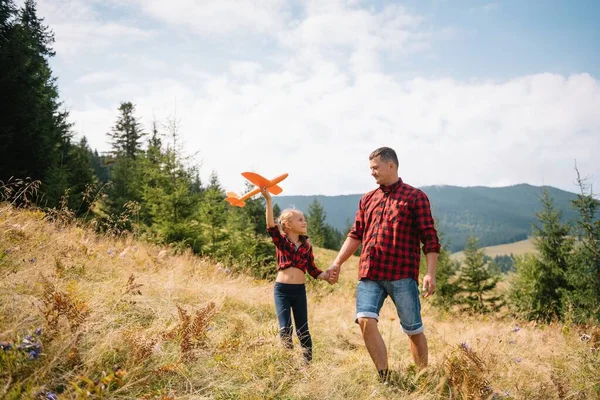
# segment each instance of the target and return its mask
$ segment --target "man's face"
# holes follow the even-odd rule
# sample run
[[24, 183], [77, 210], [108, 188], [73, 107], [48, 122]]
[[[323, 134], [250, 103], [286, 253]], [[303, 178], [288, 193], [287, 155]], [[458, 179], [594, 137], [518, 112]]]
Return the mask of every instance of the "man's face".
[[391, 185], [396, 177], [395, 170], [393, 162], [389, 161], [382, 161], [379, 156], [378, 156], [370, 160], [370, 166], [371, 174], [375, 179], [377, 184], [382, 185]]

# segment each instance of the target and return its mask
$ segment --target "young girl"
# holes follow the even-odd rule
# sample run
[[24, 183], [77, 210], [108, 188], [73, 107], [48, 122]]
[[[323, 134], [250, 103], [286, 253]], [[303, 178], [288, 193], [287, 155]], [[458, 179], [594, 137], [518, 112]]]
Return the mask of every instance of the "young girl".
[[308, 272], [313, 278], [326, 280], [331, 284], [329, 273], [321, 271], [315, 264], [311, 245], [308, 241], [307, 232], [307, 223], [301, 211], [293, 209], [283, 210], [279, 218], [279, 228], [275, 223], [273, 215], [272, 201], [269, 193], [263, 189], [262, 193], [266, 200], [266, 220], [268, 231], [276, 247], [277, 265], [277, 275], [274, 290], [275, 305], [279, 323], [281, 339], [287, 348], [292, 348], [292, 328], [291, 314], [293, 313], [296, 332], [301, 344], [305, 361], [310, 362], [312, 358], [312, 342], [308, 327], [307, 304], [305, 285], [305, 273]]

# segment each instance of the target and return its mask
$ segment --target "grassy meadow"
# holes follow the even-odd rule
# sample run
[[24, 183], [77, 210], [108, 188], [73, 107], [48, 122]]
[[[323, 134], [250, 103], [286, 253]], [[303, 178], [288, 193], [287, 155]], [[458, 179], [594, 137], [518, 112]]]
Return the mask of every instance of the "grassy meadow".
[[[508, 255], [520, 256], [527, 254], [537, 253], [532, 237], [524, 240], [511, 243], [492, 246], [482, 247], [481, 249], [484, 253], [486, 255], [493, 258], [497, 256]], [[461, 251], [452, 254], [450, 258], [460, 261], [464, 260], [464, 253]]]
[[[48, 221], [43, 212], [0, 207], [0, 398], [93, 399], [391, 399], [592, 399], [600, 396], [600, 336], [598, 328], [563, 325], [538, 325], [499, 316], [442, 315], [423, 298], [423, 313], [430, 354], [430, 366], [426, 371], [416, 372], [410, 356], [409, 345], [388, 299], [381, 314], [380, 329], [388, 346], [391, 368], [398, 374], [390, 385], [381, 385], [354, 320], [357, 258], [352, 258], [344, 265], [338, 286], [310, 280], [308, 284], [309, 320], [314, 346], [314, 361], [304, 366], [296, 337], [296, 351], [286, 351], [278, 341], [271, 282], [253, 280], [230, 265], [216, 264], [188, 253], [180, 254], [126, 237], [104, 237], [78, 225]], [[322, 268], [328, 266], [336, 252], [317, 249], [315, 256]]]

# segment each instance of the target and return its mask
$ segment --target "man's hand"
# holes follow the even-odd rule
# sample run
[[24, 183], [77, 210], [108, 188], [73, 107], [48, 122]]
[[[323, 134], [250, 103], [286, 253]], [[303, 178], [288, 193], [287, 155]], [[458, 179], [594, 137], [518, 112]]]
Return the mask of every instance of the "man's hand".
[[337, 282], [339, 278], [340, 267], [341, 266], [332, 264], [328, 269], [327, 272], [329, 272], [329, 282], [333, 284], [333, 283], [337, 283]]
[[427, 274], [423, 279], [423, 292], [427, 292], [422, 296], [427, 297], [428, 297], [434, 294], [435, 293], [436, 283], [435, 276], [429, 275], [431, 274]]

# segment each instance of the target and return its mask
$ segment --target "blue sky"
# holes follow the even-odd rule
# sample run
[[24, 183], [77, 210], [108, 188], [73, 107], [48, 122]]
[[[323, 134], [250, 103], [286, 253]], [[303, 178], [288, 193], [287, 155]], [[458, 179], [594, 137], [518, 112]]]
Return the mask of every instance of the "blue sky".
[[168, 132], [169, 120], [177, 120], [183, 153], [193, 154], [205, 180], [214, 169], [226, 189], [243, 190], [242, 171], [253, 170], [267, 176], [290, 172], [284, 188], [286, 194], [343, 194], [367, 192], [375, 186], [368, 169], [368, 153], [383, 144], [398, 150], [401, 177], [413, 185], [503, 186], [520, 183], [547, 184], [575, 192], [573, 160], [596, 187], [600, 187], [600, 163], [596, 153], [600, 143], [600, 30], [595, 25], [600, 19], [600, 1], [494, 1], [410, 0], [402, 2], [348, 0], [170, 0], [39, 0], [39, 13], [56, 33], [56, 57], [51, 61], [65, 107], [69, 110], [76, 134], [86, 136], [92, 146], [100, 151], [109, 149], [106, 134], [114, 123], [120, 101], [133, 101], [142, 124], [148, 129], [154, 119]]
[[600, 16], [600, 2], [592, 0], [563, 1], [559, 0], [497, 1], [448, 1], [429, 2], [413, 1], [411, 7], [429, 17], [434, 26], [454, 27], [458, 32], [455, 39], [434, 47], [433, 52], [439, 56], [440, 62], [435, 64], [419, 63], [418, 68], [436, 75], [450, 76], [461, 79], [478, 78], [504, 79], [543, 71], [567, 75], [575, 73], [587, 72], [597, 77], [600, 71], [600, 53], [597, 49], [600, 42], [600, 29], [598, 23]]

